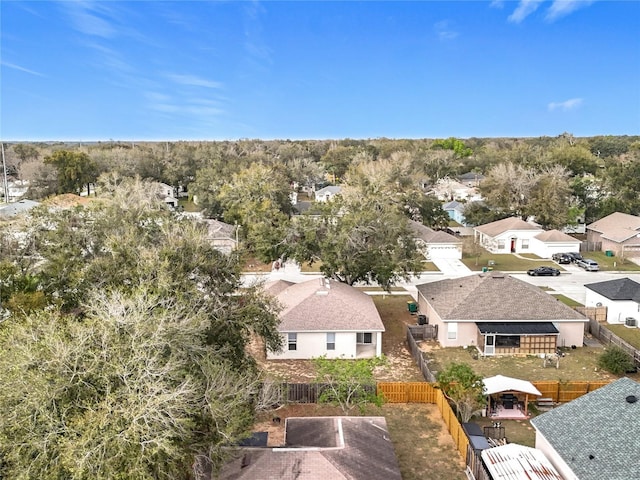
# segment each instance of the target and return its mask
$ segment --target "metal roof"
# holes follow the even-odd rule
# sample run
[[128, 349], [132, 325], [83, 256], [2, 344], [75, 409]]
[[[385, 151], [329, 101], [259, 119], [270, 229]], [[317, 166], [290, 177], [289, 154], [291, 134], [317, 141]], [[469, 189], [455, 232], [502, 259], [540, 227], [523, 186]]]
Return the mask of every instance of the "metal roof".
[[493, 480], [564, 480], [562, 476], [558, 473], [551, 463], [540, 450], [512, 443], [481, 451], [481, 457]]
[[481, 322], [476, 324], [482, 334], [516, 335], [543, 335], [558, 334], [559, 332], [552, 322]]

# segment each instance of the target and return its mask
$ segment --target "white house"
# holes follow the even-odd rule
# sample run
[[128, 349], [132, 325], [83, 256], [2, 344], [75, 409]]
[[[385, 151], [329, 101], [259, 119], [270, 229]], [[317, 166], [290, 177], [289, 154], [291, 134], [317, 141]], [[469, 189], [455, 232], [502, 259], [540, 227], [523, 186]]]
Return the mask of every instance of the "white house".
[[532, 238], [529, 245], [531, 253], [535, 254], [542, 258], [551, 258], [554, 253], [579, 252], [581, 241], [558, 230], [551, 230], [540, 233]]
[[414, 234], [419, 249], [423, 254], [427, 260], [431, 261], [435, 259], [462, 259], [462, 241], [454, 236], [442, 231], [436, 231], [416, 221], [409, 220], [410, 227]]
[[376, 307], [371, 297], [359, 290], [346, 284], [327, 279], [314, 279], [312, 280], [288, 286], [280, 282], [267, 291], [274, 295], [283, 308], [280, 314], [280, 323], [278, 330], [282, 334], [284, 347], [281, 352], [267, 352], [267, 359], [308, 359], [323, 356], [330, 358], [368, 358], [382, 355], [382, 334], [385, 329]]
[[627, 377], [623, 377], [607, 385], [590, 392], [574, 400], [539, 415], [530, 421], [536, 432], [535, 448], [543, 452], [564, 480], [628, 480], [640, 478], [640, 469], [638, 432], [640, 432], [640, 384]]
[[341, 186], [327, 186], [315, 192], [315, 200], [321, 202], [326, 202], [332, 199], [337, 195], [341, 193]]
[[541, 227], [524, 221], [516, 217], [509, 217], [504, 219], [474, 227], [474, 241], [492, 253], [498, 254], [509, 253], [532, 253], [531, 246], [532, 239], [544, 231]]
[[477, 201], [483, 199], [476, 187], [465, 185], [455, 180], [445, 177], [437, 181], [432, 192], [438, 199], [445, 201], [460, 200]]
[[607, 322], [613, 324], [627, 324], [630, 326], [640, 326], [640, 284], [626, 277], [607, 281], [585, 284], [586, 292], [585, 306], [589, 307], [602, 306], [607, 307]]

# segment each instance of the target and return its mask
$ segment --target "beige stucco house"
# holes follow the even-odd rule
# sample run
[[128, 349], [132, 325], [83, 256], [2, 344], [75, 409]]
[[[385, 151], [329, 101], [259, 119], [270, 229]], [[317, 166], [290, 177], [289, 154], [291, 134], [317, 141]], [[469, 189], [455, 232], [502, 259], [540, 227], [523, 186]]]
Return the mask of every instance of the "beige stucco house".
[[474, 227], [474, 241], [492, 253], [500, 254], [505, 253], [531, 253], [531, 242], [533, 238], [544, 231], [541, 227], [524, 221], [517, 217], [509, 217], [504, 219]]
[[600, 244], [600, 251], [612, 251], [616, 256], [625, 257], [640, 257], [640, 217], [619, 212], [615, 212], [586, 226], [587, 240], [590, 244]]
[[276, 298], [283, 308], [280, 314], [280, 323], [278, 329], [283, 338], [284, 349], [279, 352], [267, 352], [267, 359], [308, 359], [324, 356], [328, 358], [369, 358], [382, 355], [382, 335], [385, 329], [376, 307], [371, 297], [359, 290], [346, 284], [327, 279], [315, 279], [290, 285], [279, 282], [266, 288]]
[[502, 272], [490, 272], [453, 279], [442, 280], [418, 285], [418, 311], [426, 316], [429, 324], [438, 326], [438, 341], [444, 347], [458, 347], [463, 346], [476, 347], [484, 356], [505, 355], [520, 355], [554, 353], [558, 346], [583, 346], [584, 327], [588, 319], [539, 288]]

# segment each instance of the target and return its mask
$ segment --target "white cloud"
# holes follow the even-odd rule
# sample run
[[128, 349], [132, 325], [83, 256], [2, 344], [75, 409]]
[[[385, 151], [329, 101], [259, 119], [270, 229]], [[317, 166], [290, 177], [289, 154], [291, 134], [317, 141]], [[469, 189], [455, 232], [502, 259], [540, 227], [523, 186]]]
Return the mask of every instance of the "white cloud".
[[110, 12], [107, 6], [100, 3], [88, 2], [62, 2], [70, 18], [74, 28], [82, 33], [89, 35], [98, 36], [104, 38], [111, 38], [115, 36], [116, 32], [110, 21], [103, 17], [109, 16]]
[[171, 74], [167, 74], [166, 77], [170, 80], [176, 83], [183, 85], [200, 87], [218, 89], [222, 88], [223, 84], [219, 82], [209, 80], [193, 75]]
[[525, 18], [537, 10], [539, 6], [543, 0], [520, 0], [519, 4], [515, 10], [508, 18], [509, 21], [513, 23], [518, 23], [522, 22]]
[[440, 40], [450, 40], [454, 39], [459, 36], [459, 32], [456, 31], [449, 27], [449, 21], [441, 21], [434, 24], [434, 29], [437, 35]]
[[26, 73], [36, 76], [45, 77], [47, 76], [43, 74], [36, 71], [25, 68], [18, 65], [3, 61], [0, 64], [5, 67], [20, 71]]
[[570, 99], [560, 102], [552, 102], [548, 104], [548, 110], [551, 111], [559, 110], [562, 111], [567, 111], [575, 109], [581, 106], [583, 102], [583, 98], [574, 98]]
[[552, 22], [573, 12], [581, 8], [586, 7], [592, 4], [595, 0], [554, 0], [547, 12], [545, 19], [548, 21]]

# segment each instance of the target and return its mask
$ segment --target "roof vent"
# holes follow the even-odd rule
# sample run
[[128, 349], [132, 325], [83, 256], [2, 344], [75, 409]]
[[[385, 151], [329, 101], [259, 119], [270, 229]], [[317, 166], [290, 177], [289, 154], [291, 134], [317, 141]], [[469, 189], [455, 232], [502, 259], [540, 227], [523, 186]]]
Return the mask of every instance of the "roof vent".
[[625, 398], [625, 399], [627, 403], [631, 404], [636, 403], [638, 399], [637, 398], [635, 395], [630, 395]]
[[591, 460], [592, 460], [596, 457], [592, 454], [591, 454], [587, 457]]

